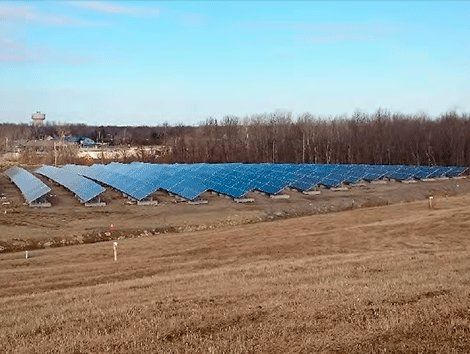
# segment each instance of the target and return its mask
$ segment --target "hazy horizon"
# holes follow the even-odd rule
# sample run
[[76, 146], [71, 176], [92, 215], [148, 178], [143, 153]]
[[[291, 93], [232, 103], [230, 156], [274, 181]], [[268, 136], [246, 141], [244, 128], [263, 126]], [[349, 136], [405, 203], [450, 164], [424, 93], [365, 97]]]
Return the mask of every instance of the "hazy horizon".
[[434, 116], [447, 111], [470, 112], [470, 93], [467, 87], [470, 76], [470, 2], [264, 2], [126, 2], [66, 1], [22, 2], [0, 2], [0, 122], [29, 123], [31, 114], [38, 110], [46, 113], [48, 121], [94, 125], [160, 125], [164, 123], [194, 125], [212, 116], [218, 118], [231, 114], [243, 117], [265, 112], [288, 111], [296, 115], [306, 112], [321, 116], [350, 115], [357, 110], [371, 114], [379, 108], [409, 114], [424, 113]]

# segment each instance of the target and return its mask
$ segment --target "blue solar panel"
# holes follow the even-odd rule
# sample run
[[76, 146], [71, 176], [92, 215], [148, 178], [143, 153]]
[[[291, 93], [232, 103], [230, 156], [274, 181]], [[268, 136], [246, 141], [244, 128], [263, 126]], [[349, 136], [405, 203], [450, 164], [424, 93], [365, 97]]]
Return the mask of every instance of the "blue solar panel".
[[80, 175], [107, 185], [139, 201], [148, 197], [158, 189], [158, 187], [140, 180], [128, 175], [115, 171], [115, 168], [105, 165], [96, 164], [90, 167], [83, 166], [69, 165], [64, 166], [63, 168], [74, 172]]
[[456, 176], [466, 171], [466, 168], [452, 167], [437, 167], [394, 165], [377, 165], [327, 164], [245, 164], [239, 163], [217, 164], [153, 164], [137, 162], [132, 164], [112, 163], [105, 165], [97, 164], [89, 167], [70, 165], [63, 167], [65, 169], [110, 186], [139, 201], [160, 189], [190, 200], [200, 197], [205, 191], [214, 191], [235, 198], [241, 198], [251, 191], [256, 190], [271, 194], [281, 193], [285, 188], [290, 187], [303, 191], [313, 189], [320, 185], [332, 187], [364, 181], [372, 181], [384, 178], [399, 180], [420, 179], [447, 176]]
[[430, 172], [429, 178], [434, 178], [445, 177], [447, 172], [451, 169], [449, 167], [437, 166], [436, 166], [431, 173]]
[[27, 203], [29, 204], [33, 203], [44, 196], [52, 190], [35, 176], [29, 172], [22, 168], [16, 166], [8, 169], [5, 173], [11, 180], [21, 191]]
[[457, 177], [461, 175], [467, 171], [469, 169], [466, 167], [451, 167], [451, 170], [447, 172], [447, 175], [450, 177]]
[[69, 169], [59, 168], [51, 166], [43, 166], [34, 171], [52, 180], [68, 189], [78, 197], [82, 203], [88, 202], [95, 198], [104, 192], [105, 190], [102, 186], [74, 172]]
[[306, 191], [314, 188], [318, 186], [321, 181], [321, 177], [311, 174], [313, 175], [304, 175], [300, 177], [294, 182], [290, 186], [294, 188], [302, 191]]
[[196, 172], [202, 168], [201, 164], [189, 165], [169, 165], [134, 163], [132, 164], [111, 164], [107, 166], [115, 172], [119, 172], [127, 176], [131, 176], [136, 179], [141, 183], [147, 184], [150, 190], [154, 191], [161, 189], [180, 196], [185, 199], [194, 200], [208, 189], [201, 178], [201, 174]]

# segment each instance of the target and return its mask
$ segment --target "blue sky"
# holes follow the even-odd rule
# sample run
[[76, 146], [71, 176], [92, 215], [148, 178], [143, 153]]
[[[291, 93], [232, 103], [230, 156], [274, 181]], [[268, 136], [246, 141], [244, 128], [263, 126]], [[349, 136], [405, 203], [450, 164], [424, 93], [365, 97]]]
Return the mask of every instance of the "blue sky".
[[165, 122], [195, 124], [211, 116], [219, 118], [227, 114], [245, 115], [280, 110], [299, 114], [305, 112], [326, 116], [351, 113], [357, 110], [372, 112], [379, 108], [408, 113], [425, 112], [432, 115], [449, 110], [470, 112], [470, 1], [364, 2], [271, 2], [267, 1], [213, 2], [150, 2], [45, 1], [11, 2], [0, 1], [0, 122], [28, 122], [30, 114], [37, 109], [45, 112], [49, 121], [96, 124], [155, 125]]

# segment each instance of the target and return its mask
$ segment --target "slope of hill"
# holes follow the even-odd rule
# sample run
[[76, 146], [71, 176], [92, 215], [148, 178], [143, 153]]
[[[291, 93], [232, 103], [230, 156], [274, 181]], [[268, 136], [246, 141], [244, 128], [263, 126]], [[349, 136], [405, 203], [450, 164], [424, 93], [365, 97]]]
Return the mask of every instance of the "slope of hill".
[[198, 232], [156, 236], [118, 241], [118, 262], [113, 262], [111, 242], [35, 251], [27, 261], [22, 253], [0, 254], [0, 352], [249, 352], [443, 352], [470, 352], [470, 256], [468, 232], [470, 225], [470, 195], [465, 195], [438, 199], [434, 210], [429, 210], [425, 201], [319, 215]]

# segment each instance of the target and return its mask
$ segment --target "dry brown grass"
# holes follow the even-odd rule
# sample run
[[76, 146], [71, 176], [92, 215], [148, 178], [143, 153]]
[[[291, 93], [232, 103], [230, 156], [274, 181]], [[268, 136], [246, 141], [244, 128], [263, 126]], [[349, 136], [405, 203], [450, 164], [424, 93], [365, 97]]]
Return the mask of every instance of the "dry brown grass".
[[0, 352], [85, 352], [89, 353], [188, 352], [274, 353], [295, 352], [343, 352], [470, 353], [470, 194], [456, 197], [436, 199], [437, 210], [428, 210], [426, 201], [306, 217], [185, 234], [156, 236], [119, 242], [119, 262], [113, 263], [111, 242], [37, 251], [26, 261], [20, 253], [0, 254]]

